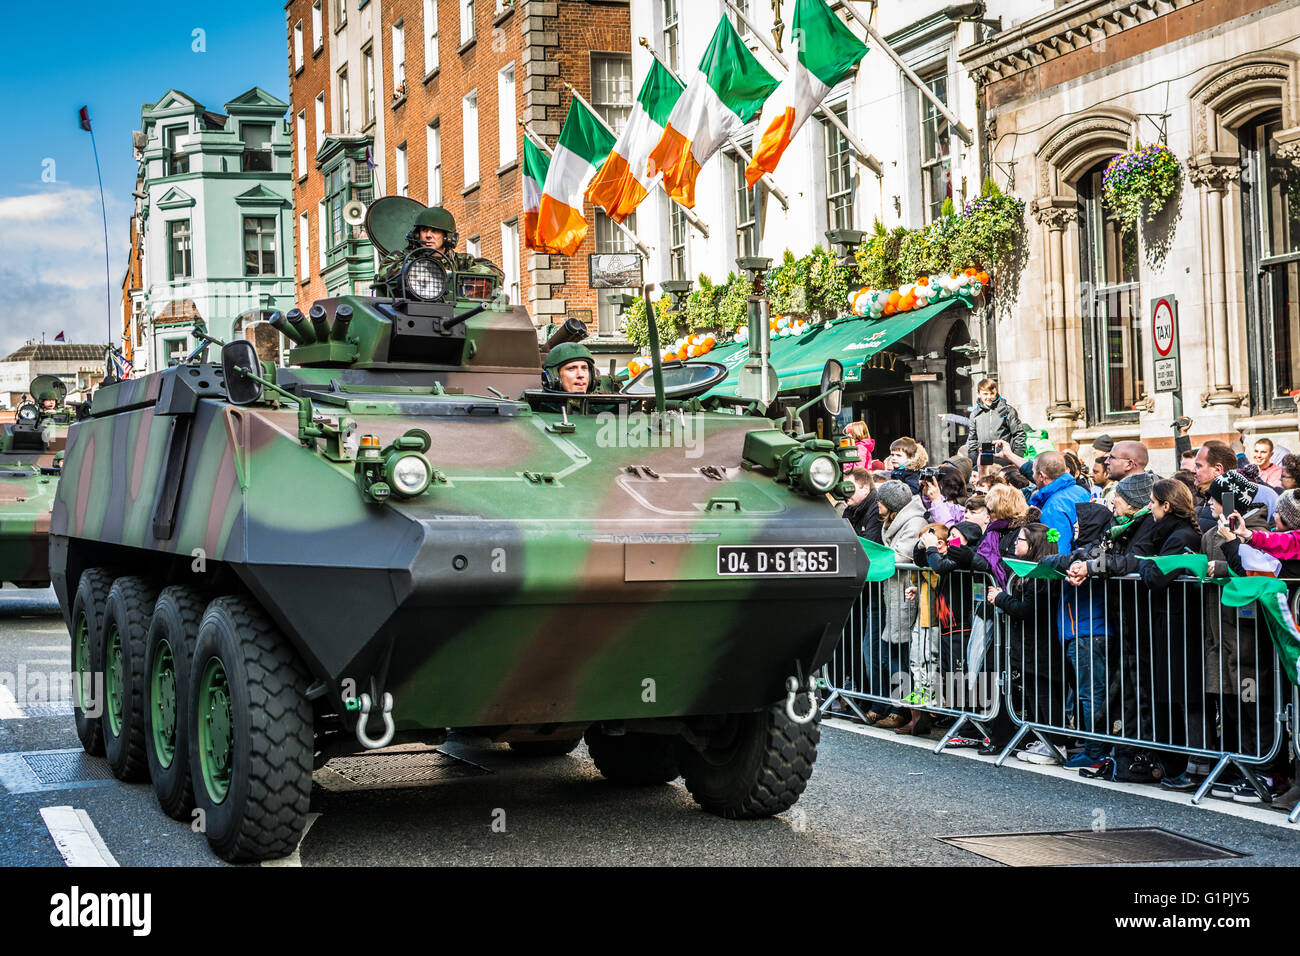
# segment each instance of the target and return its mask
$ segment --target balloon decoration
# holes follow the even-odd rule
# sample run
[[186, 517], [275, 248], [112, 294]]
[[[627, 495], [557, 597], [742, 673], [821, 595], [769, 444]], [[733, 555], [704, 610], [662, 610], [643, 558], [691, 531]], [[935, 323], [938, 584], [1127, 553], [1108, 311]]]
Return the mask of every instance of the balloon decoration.
[[849, 293], [849, 306], [853, 314], [864, 317], [879, 318], [913, 310], [960, 295], [970, 298], [978, 297], [989, 284], [989, 273], [969, 267], [962, 272], [918, 278], [914, 283], [905, 284], [894, 290], [880, 290], [864, 288]]
[[[661, 353], [661, 361], [665, 363], [685, 360], [705, 355], [716, 346], [716, 338], [711, 332], [680, 337]], [[653, 364], [649, 354], [630, 360], [628, 368], [629, 377], [634, 377]]]

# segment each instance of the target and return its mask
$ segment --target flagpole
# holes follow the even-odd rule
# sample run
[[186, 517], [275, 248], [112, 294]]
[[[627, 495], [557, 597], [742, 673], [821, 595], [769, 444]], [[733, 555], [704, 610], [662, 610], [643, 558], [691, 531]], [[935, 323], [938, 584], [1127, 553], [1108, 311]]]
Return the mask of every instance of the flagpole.
[[[610, 222], [614, 225], [633, 243], [643, 256], [649, 259], [650, 255], [649, 249], [643, 244], [635, 234], [621, 223], [610, 218]], [[528, 136], [542, 149], [546, 152], [548, 156], [553, 156], [553, 149], [546, 145], [545, 141], [532, 128], [529, 122], [519, 119], [518, 121]]]
[[[564, 85], [570, 92], [596, 119], [610, 135], [616, 135], [614, 130], [608, 124], [574, 86], [566, 81], [562, 81]], [[669, 195], [670, 201], [680, 206], [685, 217], [705, 238], [709, 238], [709, 231], [706, 224], [689, 209], [679, 203]], [[657, 178], [654, 184], [656, 188], [663, 190], [662, 178]], [[664, 194], [668, 195], [665, 189]]]
[[[762, 183], [777, 200], [786, 212], [789, 208], [789, 203], [783, 192], [777, 186], [769, 174], [764, 173], [761, 179]], [[680, 84], [685, 85], [678, 74], [668, 65], [655, 49], [651, 47], [646, 37], [641, 36], [639, 42], [662, 67]], [[752, 158], [746, 149], [734, 137], [728, 136], [728, 143], [736, 152], [746, 166], [751, 162]]]
[[[883, 166], [852, 133], [844, 122], [832, 112], [819, 103], [815, 112], [836, 127], [852, 147], [859, 161], [879, 178], [883, 178]], [[787, 62], [780, 54], [775, 47], [759, 30], [752, 20], [730, 0], [724, 0], [764, 46], [776, 61], [788, 73], [790, 68]]]
[[102, 180], [102, 176], [93, 127], [87, 110], [85, 114], [86, 128], [92, 138], [92, 149], [95, 161], [101, 204], [101, 215], [103, 227], [105, 260], [106, 290], [106, 308], [108, 327], [108, 344], [111, 349], [113, 345], [112, 303], [112, 287], [110, 270], [107, 224]]
[[905, 62], [901, 58], [862, 14], [853, 8], [850, 0], [845, 0], [842, 6], [854, 19], [864, 27], [867, 33], [892, 60], [917, 89], [924, 95], [949, 122], [958, 136], [968, 147], [974, 144], [973, 134], [949, 109]]

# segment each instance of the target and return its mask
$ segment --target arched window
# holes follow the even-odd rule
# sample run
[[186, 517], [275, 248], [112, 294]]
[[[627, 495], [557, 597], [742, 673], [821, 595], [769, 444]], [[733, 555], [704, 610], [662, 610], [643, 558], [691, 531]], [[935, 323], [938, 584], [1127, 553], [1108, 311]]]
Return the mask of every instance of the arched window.
[[1076, 183], [1080, 256], [1080, 300], [1083, 335], [1083, 359], [1089, 423], [1136, 421], [1135, 405], [1144, 395], [1142, 312], [1138, 281], [1138, 241], [1136, 225], [1127, 226], [1110, 217], [1102, 202], [1102, 176], [1108, 160], [1088, 169]]

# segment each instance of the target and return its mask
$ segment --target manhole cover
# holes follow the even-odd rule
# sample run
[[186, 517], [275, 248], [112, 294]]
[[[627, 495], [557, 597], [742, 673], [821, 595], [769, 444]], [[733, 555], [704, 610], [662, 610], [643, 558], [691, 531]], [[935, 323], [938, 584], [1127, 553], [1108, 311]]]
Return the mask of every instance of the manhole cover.
[[74, 749], [0, 754], [0, 786], [13, 794], [109, 785], [115, 781], [104, 760], [87, 756], [81, 748]]
[[114, 779], [105, 761], [88, 757], [82, 750], [28, 753], [23, 755], [25, 761], [43, 785], [52, 786], [69, 783]]
[[378, 754], [345, 757], [331, 760], [313, 775], [313, 780], [328, 791], [351, 791], [423, 786], [448, 780], [489, 774], [488, 770], [438, 750], [413, 753]]
[[1010, 866], [1051, 866], [1196, 861], [1240, 858], [1248, 855], [1158, 828], [1121, 828], [1097, 832], [1086, 830], [943, 836], [937, 840]]

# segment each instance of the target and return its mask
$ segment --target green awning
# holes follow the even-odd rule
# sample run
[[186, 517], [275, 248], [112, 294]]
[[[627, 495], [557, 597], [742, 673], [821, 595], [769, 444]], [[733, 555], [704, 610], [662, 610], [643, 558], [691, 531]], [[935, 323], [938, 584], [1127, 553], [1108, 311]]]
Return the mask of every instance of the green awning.
[[[959, 295], [920, 309], [877, 319], [851, 316], [816, 326], [801, 335], [772, 339], [769, 359], [778, 374], [780, 391], [817, 386], [826, 360], [834, 358], [843, 362], [845, 383], [860, 382], [864, 363], [881, 351], [914, 331], [951, 306], [959, 304], [971, 309], [971, 302]], [[701, 360], [723, 363], [732, 373], [707, 394], [734, 396], [738, 394], [738, 370], [748, 358], [748, 346], [742, 343], [734, 343], [709, 351]]]

